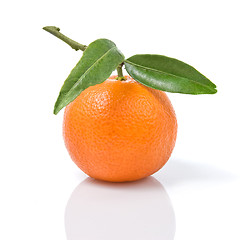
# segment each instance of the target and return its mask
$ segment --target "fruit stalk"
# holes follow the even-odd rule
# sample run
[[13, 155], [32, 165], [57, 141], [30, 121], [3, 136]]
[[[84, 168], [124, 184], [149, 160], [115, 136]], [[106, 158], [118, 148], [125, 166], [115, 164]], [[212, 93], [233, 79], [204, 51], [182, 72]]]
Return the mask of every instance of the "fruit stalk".
[[71, 39], [64, 35], [65, 34], [60, 33], [60, 28], [53, 26], [47, 26], [42, 28], [44, 29], [44, 30], [50, 33], [63, 41], [69, 45], [69, 46], [77, 51], [80, 50], [84, 51], [87, 47], [88, 46], [79, 43]]
[[123, 72], [122, 69], [123, 63], [122, 63], [118, 65], [117, 70], [118, 77], [115, 79], [122, 81], [122, 80], [126, 80], [127, 79], [123, 76]]

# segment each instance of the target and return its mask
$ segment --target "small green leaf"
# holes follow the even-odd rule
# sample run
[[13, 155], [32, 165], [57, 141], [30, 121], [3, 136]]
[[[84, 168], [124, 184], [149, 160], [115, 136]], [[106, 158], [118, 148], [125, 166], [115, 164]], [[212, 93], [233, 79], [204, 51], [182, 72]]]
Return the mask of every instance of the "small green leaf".
[[191, 66], [187, 64], [176, 59], [170, 58], [165, 56], [159, 55], [143, 54], [145, 55], [135, 55], [125, 60], [125, 66], [128, 73], [137, 81], [149, 87], [160, 90], [169, 92], [189, 94], [213, 94], [217, 92], [216, 87], [211, 81]]
[[90, 44], [84, 52], [82, 57], [75, 67], [73, 69], [68, 77], [65, 81], [61, 89], [57, 100], [54, 107], [54, 114], [56, 114], [64, 107], [74, 100], [82, 91], [91, 86], [101, 83], [107, 79], [120, 63], [124, 62], [124, 57], [122, 53], [118, 50], [116, 46], [112, 41], [105, 39], [98, 39]]

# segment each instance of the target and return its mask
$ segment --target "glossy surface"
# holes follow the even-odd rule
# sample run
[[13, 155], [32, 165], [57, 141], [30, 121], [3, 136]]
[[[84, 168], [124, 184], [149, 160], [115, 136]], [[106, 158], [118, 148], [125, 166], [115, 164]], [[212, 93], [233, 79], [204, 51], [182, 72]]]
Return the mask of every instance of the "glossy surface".
[[161, 239], [170, 240], [174, 239], [176, 227], [175, 216], [171, 201], [165, 189], [159, 181], [152, 177], [149, 177], [145, 179], [129, 183], [108, 183], [95, 180], [91, 178], [87, 178], [76, 187], [68, 201], [65, 212], [65, 227], [67, 240], [73, 240], [86, 239], [91, 240], [100, 239], [111, 240], [134, 239], [145, 240], [147, 236], [151, 237], [156, 236]]
[[[174, 240], [239, 240], [240, 198], [240, 162], [239, 139], [240, 134], [239, 93], [240, 86], [239, 75], [240, 38], [239, 29], [240, 17], [238, 0], [220, 1], [203, 0], [199, 1], [182, 0], [164, 1], [134, 1], [91, 0], [82, 2], [73, 0], [65, 1], [48, 0], [36, 1], [25, 0], [19, 1], [0, 1], [1, 32], [0, 57], [1, 66], [0, 77], [1, 84], [0, 143], [0, 240], [72, 240], [66, 231], [69, 226], [65, 220], [67, 211], [72, 222], [83, 229], [82, 225], [89, 230], [87, 234], [95, 240], [107, 240], [94, 235], [93, 226], [87, 224], [95, 221], [93, 212], [101, 213], [101, 209], [93, 207], [100, 206], [105, 210], [99, 222], [107, 236], [130, 234], [134, 229], [123, 230], [122, 225], [116, 213], [124, 213], [127, 220], [134, 219], [139, 227], [144, 221], [149, 231], [140, 230], [143, 240], [161, 240], [160, 225], [164, 219], [169, 219], [169, 226], [162, 225], [174, 232]], [[41, 29], [48, 24], [56, 25], [61, 28], [62, 32], [83, 44], [87, 44], [97, 38], [106, 37], [116, 42], [119, 48], [124, 50], [127, 58], [137, 53], [156, 53], [175, 57], [194, 66], [212, 80], [218, 86], [218, 93], [214, 95], [201, 95], [195, 96], [167, 93], [176, 112], [178, 123], [178, 134], [176, 144], [170, 159], [160, 171], [153, 176], [165, 190], [164, 195], [160, 187], [153, 187], [149, 184], [129, 187], [119, 189], [87, 182], [87, 177], [71, 160], [64, 144], [62, 133], [63, 110], [56, 116], [51, 113], [59, 91], [70, 70], [80, 58], [80, 54]], [[175, 218], [175, 224], [170, 215], [163, 216], [160, 204], [156, 208], [155, 196], [159, 203], [167, 204], [160, 196], [166, 196], [167, 192]], [[90, 212], [92, 218], [71, 214], [74, 209], [80, 213]], [[80, 201], [79, 205], [71, 204], [70, 199]], [[88, 203], [88, 195], [96, 197]], [[133, 217], [134, 210], [139, 210], [137, 217]], [[136, 240], [127, 237], [123, 240]], [[138, 231], [135, 236], [140, 237]], [[160, 214], [156, 215], [154, 209]]]

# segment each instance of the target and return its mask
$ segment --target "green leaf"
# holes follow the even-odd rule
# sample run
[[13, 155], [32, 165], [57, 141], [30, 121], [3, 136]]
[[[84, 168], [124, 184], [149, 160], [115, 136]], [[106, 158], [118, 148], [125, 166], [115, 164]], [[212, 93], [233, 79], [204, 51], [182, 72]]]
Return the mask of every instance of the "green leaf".
[[120, 63], [124, 62], [124, 57], [122, 53], [118, 50], [116, 46], [112, 41], [105, 39], [98, 39], [90, 44], [84, 52], [82, 57], [75, 67], [73, 69], [68, 77], [65, 81], [61, 89], [57, 100], [54, 107], [54, 114], [56, 114], [64, 107], [74, 100], [82, 91], [91, 86], [101, 83], [107, 79]]
[[160, 90], [169, 92], [189, 94], [213, 94], [217, 92], [216, 87], [211, 81], [191, 66], [187, 64], [176, 59], [170, 58], [165, 56], [159, 55], [143, 54], [145, 55], [135, 55], [125, 60], [125, 66], [128, 73], [137, 81], [149, 87]]

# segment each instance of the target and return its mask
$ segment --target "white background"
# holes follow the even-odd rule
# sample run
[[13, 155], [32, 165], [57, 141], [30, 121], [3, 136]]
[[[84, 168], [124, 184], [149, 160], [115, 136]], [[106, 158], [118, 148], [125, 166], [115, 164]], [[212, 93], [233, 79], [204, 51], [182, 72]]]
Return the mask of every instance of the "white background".
[[[1, 41], [0, 48], [1, 113], [0, 136], [1, 140], [0, 159], [0, 239], [8, 240], [19, 239], [30, 240], [57, 239], [77, 240], [140, 239], [187, 240], [240, 239], [240, 160], [239, 151], [240, 143], [239, 90], [240, 86], [239, 71], [240, 67], [239, 26], [240, 21], [238, 1], [185, 1], [132, 1], [128, 0], [116, 1], [45, 1], [1, 1], [0, 8]], [[63, 110], [57, 117], [52, 113], [54, 103], [63, 82], [82, 54], [73, 50], [67, 45], [41, 29], [47, 25], [54, 25], [60, 27], [62, 32], [79, 42], [87, 44], [98, 38], [108, 38], [114, 41], [127, 58], [136, 53], [154, 53], [176, 58], [192, 65], [214, 82], [218, 88], [218, 94], [197, 96], [174, 94], [168, 94], [176, 111], [179, 127], [176, 147], [167, 165], [152, 177], [142, 181], [128, 184], [110, 184], [93, 181], [74, 165], [65, 148], [62, 137], [62, 122]]]

